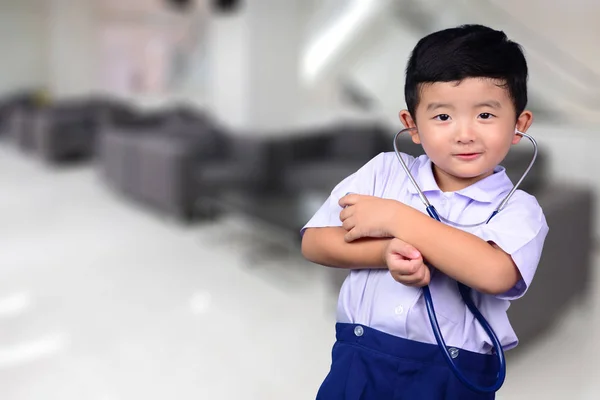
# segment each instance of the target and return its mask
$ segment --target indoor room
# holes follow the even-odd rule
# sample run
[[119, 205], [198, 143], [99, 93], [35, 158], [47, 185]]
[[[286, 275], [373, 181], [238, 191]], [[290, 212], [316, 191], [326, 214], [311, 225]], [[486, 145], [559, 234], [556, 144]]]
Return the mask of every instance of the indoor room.
[[[600, 1], [491, 0], [0, 0], [0, 291], [0, 393], [3, 400], [113, 400], [196, 399], [313, 400], [332, 366], [332, 347], [336, 341], [336, 324], [344, 312], [355, 272], [310, 261], [300, 233], [320, 210], [334, 209], [350, 176], [384, 152], [405, 179], [394, 153], [396, 147], [410, 159], [421, 159], [426, 151], [404, 129], [398, 113], [409, 106], [405, 98], [407, 63], [418, 40], [438, 30], [477, 23], [499, 30], [521, 46], [528, 63], [528, 109], [534, 119], [527, 131], [538, 147], [524, 138], [513, 146], [501, 163], [509, 180], [538, 201], [549, 228], [531, 285], [506, 311], [519, 345], [506, 351], [506, 380], [495, 396], [498, 400], [543, 399], [593, 400], [600, 394], [600, 345], [595, 338], [600, 329], [600, 213], [598, 209], [600, 149]], [[405, 321], [414, 306], [399, 297], [385, 303], [389, 320]], [[353, 333], [359, 338], [365, 323], [357, 321]], [[432, 295], [441, 315], [447, 306]], [[331, 224], [342, 227], [336, 213]]]

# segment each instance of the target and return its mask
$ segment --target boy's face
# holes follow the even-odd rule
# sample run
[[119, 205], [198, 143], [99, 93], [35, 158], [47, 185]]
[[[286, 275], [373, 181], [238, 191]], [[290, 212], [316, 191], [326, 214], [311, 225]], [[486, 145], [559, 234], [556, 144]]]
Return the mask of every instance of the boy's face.
[[406, 109], [400, 112], [401, 121], [407, 127], [418, 126], [418, 132], [411, 133], [414, 142], [422, 145], [434, 165], [434, 174], [441, 191], [455, 191], [466, 187], [492, 174], [494, 168], [506, 157], [511, 145], [520, 142], [521, 136], [515, 134], [515, 128], [524, 133], [532, 123], [532, 114], [528, 111], [523, 112], [516, 120], [514, 107], [507, 91], [495, 80], [483, 78], [469, 78], [459, 82], [441, 82], [423, 85], [420, 92], [420, 98], [414, 121]]

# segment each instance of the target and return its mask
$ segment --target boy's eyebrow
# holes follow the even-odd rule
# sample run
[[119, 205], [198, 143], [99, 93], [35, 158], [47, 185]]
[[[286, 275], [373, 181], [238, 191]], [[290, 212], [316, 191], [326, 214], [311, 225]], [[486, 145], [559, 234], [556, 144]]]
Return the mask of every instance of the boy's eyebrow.
[[488, 107], [498, 109], [502, 108], [501, 103], [495, 100], [488, 100], [490, 101], [485, 101], [477, 104], [476, 103], [475, 108]]
[[[473, 107], [478, 108], [487, 107], [497, 109], [502, 109], [501, 103], [495, 100], [489, 100], [482, 102], [478, 103]], [[454, 109], [455, 108], [452, 104], [446, 103], [440, 103], [434, 102], [427, 105], [427, 111], [433, 111], [440, 108]]]
[[436, 102], [428, 104], [427, 109], [427, 111], [433, 111], [437, 109], [442, 108], [454, 109], [454, 106], [450, 105], [452, 104], [444, 103], [437, 103]]

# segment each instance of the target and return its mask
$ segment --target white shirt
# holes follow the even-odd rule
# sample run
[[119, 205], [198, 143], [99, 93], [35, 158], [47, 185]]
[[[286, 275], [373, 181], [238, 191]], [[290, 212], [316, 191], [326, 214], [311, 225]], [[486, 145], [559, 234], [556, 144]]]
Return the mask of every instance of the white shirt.
[[[505, 294], [492, 297], [472, 290], [476, 306], [493, 328], [505, 349], [516, 347], [518, 340], [506, 314], [511, 300], [522, 297], [533, 279], [542, 251], [548, 228], [543, 212], [536, 199], [523, 191], [517, 190], [503, 210], [487, 224], [458, 228], [495, 243], [512, 257], [522, 276], [522, 280]], [[427, 343], [436, 343], [425, 306], [422, 289], [405, 286], [394, 280], [387, 269], [351, 270], [342, 287], [337, 307], [337, 322], [361, 324], [396, 336]], [[475, 224], [486, 220], [513, 187], [502, 166], [498, 166], [492, 175], [456, 192], [442, 193], [434, 179], [431, 160], [425, 155], [415, 158], [406, 154], [402, 154], [417, 183], [442, 218], [464, 225]], [[330, 196], [301, 231], [313, 227], [326, 227], [341, 226], [339, 199], [349, 192], [397, 200], [426, 213], [425, 207], [393, 152], [381, 153], [335, 187]], [[458, 291], [457, 282], [440, 271], [436, 271], [429, 285], [439, 325], [447, 345], [481, 353], [489, 353], [492, 343], [463, 301]]]

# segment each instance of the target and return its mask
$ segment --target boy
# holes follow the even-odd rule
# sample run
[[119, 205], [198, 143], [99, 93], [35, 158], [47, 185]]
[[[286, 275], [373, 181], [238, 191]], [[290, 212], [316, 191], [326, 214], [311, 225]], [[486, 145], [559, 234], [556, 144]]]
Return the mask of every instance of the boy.
[[[393, 152], [380, 154], [335, 187], [327, 200], [303, 229], [302, 253], [309, 261], [328, 266], [351, 269], [342, 287], [337, 308], [336, 341], [333, 348], [331, 369], [318, 391], [317, 399], [420, 399], [493, 399], [496, 395], [475, 393], [458, 381], [446, 364], [433, 336], [421, 289], [425, 284], [430, 287], [439, 324], [447, 345], [458, 349], [454, 361], [470, 381], [486, 386], [496, 381], [497, 364], [489, 338], [462, 301], [457, 286], [457, 280], [471, 287], [475, 303], [495, 331], [505, 349], [513, 348], [519, 343], [505, 313], [511, 301], [524, 295], [534, 276], [548, 230], [544, 215], [535, 198], [518, 189], [504, 209], [487, 224], [482, 224], [513, 186], [500, 164], [512, 145], [521, 141], [515, 130], [525, 132], [532, 124], [532, 113], [524, 109], [527, 102], [527, 64], [519, 45], [507, 39], [504, 33], [480, 25], [467, 25], [434, 33], [420, 40], [411, 54], [406, 71], [405, 97], [408, 109], [400, 112], [400, 120], [405, 127], [419, 127], [410, 133], [414, 142], [422, 145], [426, 154], [417, 158], [402, 154], [418, 184], [442, 218], [455, 224], [441, 223], [430, 218]], [[427, 261], [436, 269], [430, 271], [423, 261]]]

